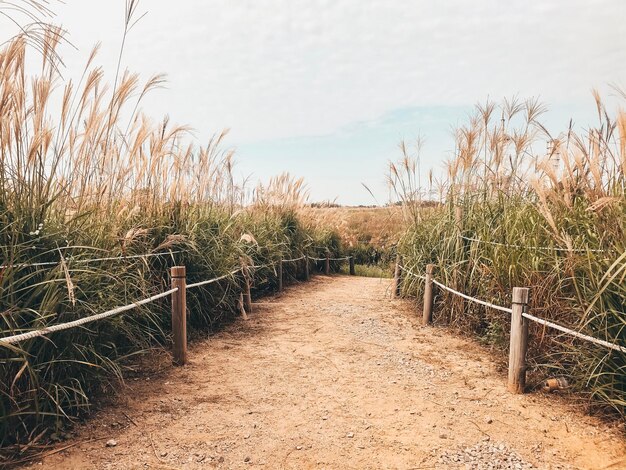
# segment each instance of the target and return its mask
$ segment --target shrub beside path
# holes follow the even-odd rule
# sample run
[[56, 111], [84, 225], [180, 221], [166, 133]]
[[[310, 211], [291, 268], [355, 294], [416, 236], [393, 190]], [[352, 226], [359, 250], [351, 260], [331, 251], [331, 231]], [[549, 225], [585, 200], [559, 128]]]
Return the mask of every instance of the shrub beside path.
[[481, 346], [438, 328], [422, 328], [410, 303], [388, 298], [389, 281], [367, 278], [317, 276], [309, 283], [288, 288], [282, 296], [261, 300], [247, 322], [239, 321], [214, 336], [191, 344], [188, 367], [171, 368], [166, 354], [151, 358], [146, 365], [150, 371], [130, 380], [115, 402], [101, 408], [86, 424], [78, 428], [73, 441], [59, 445], [77, 444], [42, 461], [45, 469], [82, 469], [319, 468], [397, 468], [401, 469], [454, 468], [626, 469], [626, 450], [622, 434], [615, 427], [583, 414], [578, 408], [556, 397], [538, 394], [512, 395], [506, 391], [506, 377]]

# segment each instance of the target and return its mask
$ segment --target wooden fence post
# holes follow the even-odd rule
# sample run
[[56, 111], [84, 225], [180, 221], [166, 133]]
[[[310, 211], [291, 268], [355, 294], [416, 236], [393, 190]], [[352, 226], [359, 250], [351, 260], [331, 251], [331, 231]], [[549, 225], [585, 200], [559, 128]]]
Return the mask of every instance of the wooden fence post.
[[175, 266], [171, 268], [171, 284], [172, 288], [178, 288], [178, 290], [172, 293], [171, 299], [172, 313], [173, 358], [173, 363], [178, 366], [183, 366], [187, 361], [187, 356], [186, 307], [186, 266]]
[[309, 256], [307, 255], [305, 255], [305, 280], [308, 281], [310, 280], [310, 265]]
[[326, 254], [325, 263], [325, 267], [324, 269], [325, 275], [330, 275], [330, 254], [328, 251]]
[[252, 312], [251, 285], [251, 281], [250, 268], [248, 267], [246, 262], [242, 262], [243, 286], [243, 300], [244, 308], [248, 314]]
[[349, 271], [350, 275], [354, 276], [355, 274], [355, 263], [354, 256], [350, 256], [349, 259]]
[[528, 320], [522, 314], [526, 312], [529, 300], [529, 288], [524, 288], [514, 287], [512, 297], [512, 309], [510, 339], [508, 385], [509, 392], [519, 394], [524, 392], [526, 379], [526, 356], [528, 340]]
[[434, 265], [429, 263], [426, 267], [426, 274], [424, 294], [423, 301], [423, 317], [422, 322], [424, 326], [432, 323], [433, 308], [434, 304], [433, 285], [433, 279]]
[[393, 284], [392, 287], [392, 298], [396, 298], [400, 297], [401, 289], [401, 284], [402, 280], [401, 271], [402, 257], [398, 252], [396, 259]]
[[283, 290], [283, 263], [282, 258], [279, 260], [277, 272], [278, 282], [278, 291], [280, 294]]

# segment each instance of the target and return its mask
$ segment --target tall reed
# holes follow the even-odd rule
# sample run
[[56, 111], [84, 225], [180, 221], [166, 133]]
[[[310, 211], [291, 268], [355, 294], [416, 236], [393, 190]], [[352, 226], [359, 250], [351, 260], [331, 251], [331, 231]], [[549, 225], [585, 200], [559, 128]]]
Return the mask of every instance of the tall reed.
[[[233, 176], [233, 151], [223, 150], [224, 133], [216, 134], [203, 147], [193, 144], [187, 127], [172, 124], [167, 118], [156, 122], [140, 112], [141, 100], [152, 90], [163, 85], [163, 77], [156, 75], [143, 84], [133, 72], [121, 71], [110, 88], [101, 68], [94, 65], [98, 50], [94, 48], [79, 83], [63, 80], [55, 51], [63, 34], [58, 28], [47, 28], [43, 37], [46, 52], [34, 55], [41, 63], [40, 74], [33, 76], [26, 71], [27, 56], [33, 52], [24, 33], [0, 48], [0, 273], [0, 337], [81, 318], [147, 297], [168, 288], [168, 268], [174, 264], [187, 265], [189, 282], [212, 278], [240, 265], [242, 258], [258, 264], [325, 250], [328, 242], [301, 223], [296, 210], [307, 194], [302, 182], [284, 175], [251, 192]], [[145, 305], [129, 313], [0, 349], [0, 462], [27, 442], [31, 450], [90, 409], [94, 397], [103, 390], [118, 390], [136, 355], [169, 343], [170, 319], [167, 301]], [[192, 334], [198, 334], [231, 319], [237, 313], [238, 278], [189, 291], [188, 302]], [[272, 269], [256, 272], [256, 294], [273, 289], [277, 281]], [[163, 256], [86, 262], [94, 258], [120, 257], [150, 253]], [[136, 2], [127, 2], [126, 28], [131, 26]], [[50, 261], [53, 265], [31, 265]]]
[[[541, 121], [544, 108], [535, 100], [506, 100], [499, 104], [490, 102], [478, 107], [468, 124], [457, 129], [455, 156], [447, 165], [447, 177], [438, 189], [442, 196], [437, 206], [424, 209], [422, 202], [430, 192], [417, 185], [413, 160], [405, 155], [402, 161], [391, 166], [388, 180], [403, 201], [408, 227], [399, 247], [409, 268], [419, 271], [428, 263], [435, 263], [439, 280], [470, 295], [503, 305], [509, 305], [513, 286], [530, 287], [533, 314], [626, 347], [626, 144], [626, 115], [621, 112], [612, 117], [596, 93], [598, 123], [582, 135], [569, 128], [557, 136], [549, 135]], [[626, 355], [595, 346], [531, 323], [530, 359], [535, 380], [555, 373], [569, 376], [577, 389], [594, 403], [610, 407], [626, 415]], [[495, 348], [504, 350], [508, 343], [508, 318], [500, 312], [488, 310], [444, 293], [439, 293], [436, 320], [477, 335], [481, 340]], [[420, 296], [423, 287], [419, 280], [405, 284], [406, 294]], [[461, 207], [462, 219], [457, 218], [457, 207]], [[546, 139], [549, 144], [547, 153], [543, 152]]]

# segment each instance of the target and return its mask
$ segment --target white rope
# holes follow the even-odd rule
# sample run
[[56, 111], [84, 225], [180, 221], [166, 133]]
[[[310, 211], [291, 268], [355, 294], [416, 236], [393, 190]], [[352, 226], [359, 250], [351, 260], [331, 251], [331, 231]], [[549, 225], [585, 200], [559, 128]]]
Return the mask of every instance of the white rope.
[[[98, 314], [73, 321], [7, 337], [0, 338], [0, 344], [12, 344], [29, 339], [46, 335], [54, 332], [68, 329], [115, 315], [167, 296], [179, 290], [177, 287], [167, 291], [133, 303]], [[243, 268], [238, 268], [226, 274], [212, 279], [186, 285], [186, 289], [198, 287], [216, 282], [227, 278], [242, 271]], [[154, 254], [152, 255], [137, 255], [121, 258], [106, 258], [87, 260], [82, 261], [101, 261], [109, 259], [121, 259], [163, 255], [161, 254]], [[262, 268], [274, 266], [274, 262], [270, 264], [248, 266], [248, 268]], [[298, 261], [305, 258], [304, 256], [297, 259], [283, 261]]]
[[272, 262], [273, 263], [269, 263], [262, 265], [253, 265], [247, 266], [248, 268], [259, 269], [265, 268], [274, 267], [275, 264]]
[[531, 249], [541, 251], [575, 252], [605, 252], [605, 250], [599, 249], [572, 249], [556, 247], [529, 246], [510, 244], [483, 240], [475, 238], [465, 236], [461, 235], [463, 239], [480, 243], [484, 243], [501, 246], [513, 248], [524, 249]]
[[41, 329], [8, 337], [0, 338], [0, 344], [12, 344], [29, 339], [46, 335], [51, 333], [68, 329], [115, 315], [132, 309], [169, 295], [178, 290], [177, 287], [164, 292], [139, 301], [98, 314], [65, 323], [55, 325]]
[[[337, 261], [348, 260], [353, 257], [351, 256], [346, 256], [348, 257], [336, 258], [328, 258], [329, 262], [330, 261]], [[320, 258], [310, 257], [311, 260], [318, 261], [325, 261], [327, 258]]]
[[612, 343], [589, 336], [567, 328], [560, 325], [534, 316], [528, 313], [523, 312], [522, 316], [530, 320], [544, 325], [562, 332], [576, 337], [610, 349], [626, 353], [626, 348]]
[[[144, 254], [115, 257], [111, 257], [87, 259], [82, 259], [74, 260], [69, 256], [65, 261], [69, 263], [71, 262], [80, 263], [87, 263], [116, 260], [156, 257], [174, 255], [172, 254], [182, 253], [182, 251], [177, 251], [173, 252], [161, 253]], [[60, 264], [60, 261], [54, 261], [52, 262], [44, 262], [28, 264], [24, 264], [4, 265], [0, 266], [0, 269], [11, 268], [36, 267], [55, 265]]]
[[[537, 317], [523, 311], [522, 316], [530, 320], [573, 336], [610, 349], [626, 353], [626, 347], [621, 346], [583, 334], [560, 325]], [[445, 290], [475, 303], [480, 304], [486, 307], [512, 314], [512, 309], [492, 304], [469, 296], [450, 288], [433, 279], [433, 283]]]
[[295, 262], [300, 261], [305, 259], [305, 256], [301, 256], [301, 257], [293, 259], [285, 259], [281, 260], [283, 264], [284, 263]]
[[408, 274], [416, 278], [423, 280], [424, 280], [427, 278], [423, 275], [419, 275], [415, 273], [411, 270], [401, 265], [400, 264], [400, 269], [407, 273]]
[[500, 306], [480, 300], [462, 293], [451, 288], [433, 279], [433, 283], [445, 290], [457, 295], [470, 301], [484, 306], [490, 308], [512, 314], [512, 309]]
[[242, 270], [242, 268], [238, 268], [238, 269], [232, 271], [224, 275], [212, 279], [189, 284], [185, 287], [188, 289], [197, 287], [210, 284], [224, 279], [229, 277], [232, 275], [236, 274]]

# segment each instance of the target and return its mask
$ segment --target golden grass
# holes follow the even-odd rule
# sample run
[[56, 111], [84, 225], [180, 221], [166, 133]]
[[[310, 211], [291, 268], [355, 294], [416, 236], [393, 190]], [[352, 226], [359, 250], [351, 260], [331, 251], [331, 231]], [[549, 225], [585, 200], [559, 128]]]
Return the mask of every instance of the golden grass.
[[[400, 250], [409, 268], [421, 273], [428, 262], [437, 265], [437, 279], [469, 294], [502, 305], [509, 305], [512, 287], [531, 287], [531, 308], [534, 314], [625, 347], [626, 277], [626, 155], [624, 113], [610, 114], [595, 93], [599, 123], [579, 135], [571, 127], [556, 135], [550, 135], [540, 121], [544, 108], [537, 100], [510, 100], [478, 106], [467, 124], [457, 129], [455, 157], [447, 163], [447, 176], [438, 189], [442, 205], [425, 211], [420, 203], [426, 191], [419, 187], [415, 163], [404, 153], [400, 162], [391, 166], [389, 180], [403, 202], [408, 228], [402, 237]], [[576, 388], [598, 403], [610, 406], [626, 417], [626, 363], [622, 354], [595, 347], [531, 324], [530, 370], [538, 375], [559, 373], [570, 377]], [[495, 347], [507, 349], [508, 320], [500, 315], [442, 293], [438, 298], [441, 307], [435, 316], [467, 333], [472, 332]], [[415, 280], [405, 285], [407, 293], [414, 293], [424, 286]], [[543, 154], [546, 139], [550, 144], [548, 154]], [[456, 208], [461, 208], [461, 220], [456, 219]]]
[[300, 211], [304, 219], [318, 226], [331, 227], [338, 231], [343, 245], [348, 250], [362, 244], [368, 245], [382, 251], [391, 250], [398, 241], [404, 226], [404, 222], [401, 208], [394, 206], [384, 207], [303, 207]]

